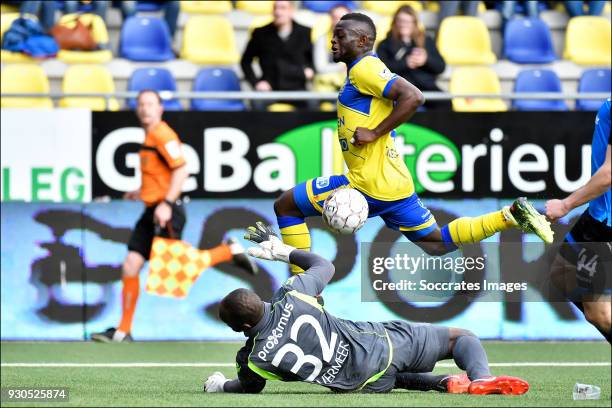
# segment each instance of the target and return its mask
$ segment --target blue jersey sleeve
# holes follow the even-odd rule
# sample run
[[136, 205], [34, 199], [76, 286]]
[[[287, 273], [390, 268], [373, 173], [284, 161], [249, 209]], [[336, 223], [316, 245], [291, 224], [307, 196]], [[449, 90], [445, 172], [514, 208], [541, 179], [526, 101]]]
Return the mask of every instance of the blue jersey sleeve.
[[604, 149], [610, 144], [611, 117], [611, 105], [612, 103], [609, 97], [601, 106], [596, 117], [595, 126], [595, 136], [600, 138], [601, 143]]

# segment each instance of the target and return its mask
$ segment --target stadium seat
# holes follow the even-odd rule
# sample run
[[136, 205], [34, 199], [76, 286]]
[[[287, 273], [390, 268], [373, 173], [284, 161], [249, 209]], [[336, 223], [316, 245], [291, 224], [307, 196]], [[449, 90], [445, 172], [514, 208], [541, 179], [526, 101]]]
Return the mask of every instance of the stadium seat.
[[397, 10], [397, 9], [403, 5], [409, 5], [418, 13], [422, 11], [423, 7], [420, 1], [404, 1], [400, 0], [394, 1], [386, 1], [374, 0], [370, 1], [366, 0], [362, 2], [362, 7], [366, 10], [382, 15], [389, 16], [394, 14]]
[[[460, 67], [453, 69], [450, 80], [449, 89], [450, 93], [455, 94], [466, 94], [470, 93], [479, 94], [497, 94], [501, 93], [501, 86], [497, 74], [490, 67]], [[454, 111], [463, 112], [483, 112], [506, 111], [508, 106], [499, 98], [484, 99], [480, 98], [453, 98], [452, 103]]]
[[496, 62], [496, 55], [492, 52], [490, 36], [486, 26], [483, 21], [476, 17], [466, 16], [452, 16], [444, 19], [441, 24], [438, 32], [437, 45], [440, 52], [444, 58], [447, 64], [464, 65], [492, 64]]
[[210, 1], [206, 1], [188, 0], [189, 1], [181, 0], [180, 5], [181, 11], [185, 13], [198, 14], [221, 14], [228, 13], [232, 11], [232, 6], [231, 1], [227, 0]]
[[[609, 95], [612, 91], [612, 71], [609, 69], [590, 69], [583, 72], [578, 85], [578, 93], [597, 92], [607, 92]], [[580, 99], [576, 101], [576, 109], [580, 110], [597, 111], [603, 102], [602, 100], [594, 100]]]
[[[514, 87], [514, 92], [519, 93], [529, 92], [562, 93], [561, 82], [558, 76], [554, 71], [546, 69], [528, 69], [520, 72], [516, 79]], [[515, 99], [512, 104], [514, 109], [524, 111], [533, 111], [537, 110], [548, 111], [564, 111], [568, 110], [567, 106], [563, 100], [527, 100]]]
[[[235, 72], [231, 69], [215, 68], [203, 68], [198, 73], [195, 79], [192, 87], [193, 91], [240, 91], [240, 82]], [[202, 111], [238, 111], [245, 110], [245, 106], [243, 102], [238, 100], [202, 99], [191, 99], [191, 109]]]
[[[163, 96], [164, 91], [176, 92], [177, 88], [175, 79], [170, 71], [164, 68], [142, 68], [134, 70], [128, 82], [128, 91], [140, 91], [146, 89], [156, 90]], [[164, 109], [173, 111], [182, 110], [181, 103], [176, 99], [163, 99], [163, 103]], [[129, 98], [127, 104], [128, 108], [132, 109], [136, 108], [137, 103], [135, 98]]]
[[379, 43], [385, 39], [387, 35], [391, 28], [392, 16], [386, 16], [381, 18], [376, 21], [376, 31], [377, 33], [375, 41], [374, 48], [375, 50], [377, 48]]
[[[439, 1], [426, 1], [425, 4], [425, 10], [435, 13], [439, 13], [440, 9]], [[478, 8], [477, 10], [478, 14], [484, 14], [487, 10], [485, 5], [483, 1], [479, 1], [478, 4]]]
[[189, 60], [197, 64], [220, 65], [229, 65], [237, 63], [240, 58], [236, 48], [234, 33], [232, 25], [224, 16], [216, 15], [199, 15], [188, 18], [183, 34], [183, 42], [181, 52], [181, 58]]
[[172, 40], [167, 23], [162, 18], [146, 16], [135, 16], [127, 19], [124, 23], [121, 31], [120, 50], [120, 55], [125, 58], [135, 61], [165, 61], [174, 59], [174, 54], [172, 50]]
[[[77, 64], [69, 67], [65, 72], [62, 87], [62, 93], [115, 93], [115, 86], [110, 72], [105, 66], [97, 65], [83, 65]], [[106, 110], [105, 98], [101, 97], [65, 97], [60, 100], [60, 107], [72, 107], [87, 108], [96, 111], [101, 111]], [[110, 98], [109, 103], [109, 110], [114, 111], [119, 110], [119, 102], [114, 98]]]
[[[21, 64], [17, 63], [8, 65], [2, 69], [1, 78], [1, 93], [49, 93], [50, 89], [49, 82], [46, 74], [42, 68], [36, 64]], [[1, 102], [1, 108], [53, 108], [53, 104], [51, 99], [47, 97], [41, 97], [37, 98], [29, 97], [2, 97]]]
[[[270, 16], [261, 15], [253, 18], [249, 24], [248, 29], [248, 37], [250, 38], [252, 34], [253, 31], [257, 28], [262, 27], [272, 22], [274, 17]], [[331, 20], [330, 23], [331, 25]], [[312, 33], [311, 36], [312, 38]]]
[[296, 110], [296, 107], [293, 105], [288, 103], [276, 102], [278, 103], [273, 103], [267, 107], [267, 111], [272, 112], [291, 112]]
[[611, 54], [611, 24], [609, 20], [603, 17], [593, 16], [578, 16], [570, 19], [566, 32], [566, 46], [564, 54], [564, 58], [581, 65], [610, 66], [612, 61]]
[[[91, 29], [92, 35], [96, 43], [103, 46], [109, 46], [109, 35], [104, 21], [100, 16], [90, 13], [83, 14], [67, 14], [61, 17], [59, 23], [71, 28], [75, 26], [77, 17], [85, 25], [91, 25]], [[64, 62], [69, 63], [104, 63], [110, 61], [113, 57], [112, 52], [108, 49], [99, 49], [101, 50], [87, 51], [60, 50], [57, 57]]]
[[[1, 49], [0, 61], [3, 63], [8, 62], [31, 62], [35, 60], [26, 55], [22, 53], [18, 52], [14, 52], [7, 50]], [[20, 17], [20, 15], [17, 11], [17, 13], [5, 13], [1, 14], [0, 19], [0, 44], [2, 43], [2, 39], [5, 33], [10, 27], [14, 20]], [[23, 16], [30, 18], [36, 19], [36, 17], [28, 14]]]
[[318, 38], [324, 35], [328, 36], [331, 40], [330, 32], [331, 28], [331, 17], [327, 14], [320, 14], [316, 19], [313, 24], [311, 28], [311, 39], [313, 43], [317, 41]]
[[137, 3], [137, 11], [142, 12], [153, 12], [158, 11], [162, 8], [161, 7], [160, 1], [150, 0], [138, 0]]
[[242, 1], [238, 0], [240, 1], [236, 1], [236, 9], [253, 14], [262, 14], [271, 15], [273, 11], [273, 7], [274, 1], [268, 0], [246, 1]]
[[333, 8], [339, 5], [343, 5], [347, 7], [352, 10], [358, 9], [354, 1], [332, 0], [303, 0], [301, 4], [304, 9], [310, 10], [316, 13], [327, 13]]
[[517, 18], [509, 21], [506, 25], [504, 37], [504, 52], [507, 59], [520, 64], [536, 64], [549, 63], [556, 60], [556, 56], [549, 27], [541, 19], [531, 18]]

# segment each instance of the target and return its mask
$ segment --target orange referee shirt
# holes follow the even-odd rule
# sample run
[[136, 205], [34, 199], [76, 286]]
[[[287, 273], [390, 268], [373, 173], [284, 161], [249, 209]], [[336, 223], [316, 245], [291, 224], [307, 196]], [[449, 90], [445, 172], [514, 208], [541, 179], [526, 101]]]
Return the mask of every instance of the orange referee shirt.
[[176, 133], [162, 120], [160, 124], [146, 134], [144, 142], [140, 149], [140, 168], [142, 173], [140, 197], [148, 207], [164, 200], [167, 194], [170, 184], [172, 171], [186, 163], [182, 151], [181, 142]]

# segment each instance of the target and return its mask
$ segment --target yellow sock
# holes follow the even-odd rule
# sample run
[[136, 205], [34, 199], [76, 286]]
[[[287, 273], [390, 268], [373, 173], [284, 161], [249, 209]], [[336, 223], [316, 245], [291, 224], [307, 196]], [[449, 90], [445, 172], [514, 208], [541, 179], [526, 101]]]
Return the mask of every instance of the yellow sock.
[[[311, 243], [311, 239], [308, 227], [305, 222], [300, 224], [293, 225], [286, 227], [280, 228], [282, 241], [286, 244], [305, 251], [310, 251]], [[293, 264], [291, 266], [291, 273], [295, 274], [303, 272], [304, 270]]]
[[495, 212], [476, 217], [462, 217], [452, 221], [447, 227], [453, 241], [458, 247], [462, 244], [479, 242], [497, 233], [505, 230], [514, 226], [513, 221], [507, 220], [503, 213], [503, 209]]

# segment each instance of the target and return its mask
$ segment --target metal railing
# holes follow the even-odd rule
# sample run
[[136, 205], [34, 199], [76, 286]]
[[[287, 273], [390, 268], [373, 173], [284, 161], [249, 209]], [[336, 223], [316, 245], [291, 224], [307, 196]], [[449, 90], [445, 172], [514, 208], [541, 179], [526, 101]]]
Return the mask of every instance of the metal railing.
[[[193, 92], [189, 91], [181, 92], [161, 91], [160, 95], [164, 100], [171, 99], [213, 99], [236, 100], [268, 100], [291, 101], [304, 100], [317, 101], [336, 101], [338, 92], [287, 91], [258, 92], [254, 91]], [[449, 100], [455, 98], [492, 99], [512, 100], [516, 99], [527, 100], [576, 100], [580, 99], [603, 100], [610, 98], [611, 94], [603, 92], [592, 93], [511, 93], [489, 94], [482, 93], [454, 94], [443, 92], [422, 92], [426, 100]], [[85, 98], [105, 98], [105, 110], [109, 109], [111, 99], [128, 99], [137, 97], [138, 92], [130, 91], [128, 92], [102, 93], [1, 93], [0, 98], [31, 98], [44, 97], [56, 100], [66, 97]]]

